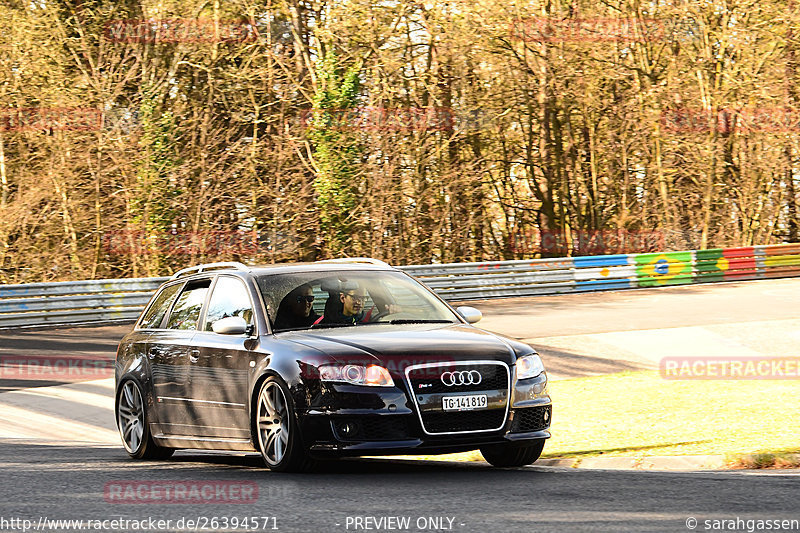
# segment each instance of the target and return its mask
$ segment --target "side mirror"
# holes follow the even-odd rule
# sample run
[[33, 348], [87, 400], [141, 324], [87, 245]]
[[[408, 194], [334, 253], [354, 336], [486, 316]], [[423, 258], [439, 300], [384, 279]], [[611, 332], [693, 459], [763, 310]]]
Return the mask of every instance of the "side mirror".
[[231, 316], [215, 321], [211, 326], [214, 333], [226, 335], [242, 335], [246, 333], [249, 327], [244, 318], [237, 316]]
[[482, 318], [482, 313], [477, 309], [473, 307], [465, 306], [459, 306], [456, 310], [468, 323], [473, 324], [479, 322]]

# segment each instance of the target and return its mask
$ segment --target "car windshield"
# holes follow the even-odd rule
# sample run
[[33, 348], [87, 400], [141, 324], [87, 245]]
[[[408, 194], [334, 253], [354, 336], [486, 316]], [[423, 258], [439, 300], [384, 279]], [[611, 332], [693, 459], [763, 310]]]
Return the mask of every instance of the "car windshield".
[[258, 278], [258, 284], [264, 298], [273, 330], [278, 331], [356, 326], [378, 324], [459, 323], [458, 319], [450, 309], [418, 282], [400, 272], [384, 271], [354, 271], [340, 272], [313, 272], [265, 275]]

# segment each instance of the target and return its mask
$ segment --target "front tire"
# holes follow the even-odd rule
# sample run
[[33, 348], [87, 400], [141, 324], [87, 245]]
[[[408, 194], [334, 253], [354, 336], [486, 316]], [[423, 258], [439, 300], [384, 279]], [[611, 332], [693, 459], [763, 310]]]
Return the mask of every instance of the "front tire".
[[158, 446], [154, 441], [149, 428], [146, 408], [143, 400], [144, 394], [138, 382], [132, 379], [122, 382], [116, 404], [117, 416], [117, 423], [121, 438], [126, 451], [134, 459], [167, 459], [174, 453], [175, 449]]
[[541, 439], [532, 444], [523, 446], [511, 444], [505, 444], [489, 446], [480, 448], [480, 451], [486, 461], [496, 467], [520, 467], [534, 463], [540, 456], [543, 450], [545, 440]]
[[298, 424], [296, 420], [293, 400], [287, 386], [277, 377], [271, 376], [262, 383], [257, 399], [255, 414], [255, 428], [258, 447], [266, 466], [272, 471], [283, 472], [292, 472], [308, 470], [311, 466], [312, 462], [303, 446]]

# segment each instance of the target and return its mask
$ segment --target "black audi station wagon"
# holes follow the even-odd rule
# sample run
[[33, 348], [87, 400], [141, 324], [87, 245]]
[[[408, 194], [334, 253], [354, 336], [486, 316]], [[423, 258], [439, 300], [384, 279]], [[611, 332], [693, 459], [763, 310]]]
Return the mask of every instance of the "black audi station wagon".
[[398, 269], [370, 258], [252, 267], [236, 263], [215, 263], [181, 270], [160, 287], [118, 349], [116, 364], [116, 419], [127, 454], [139, 459], [167, 458], [177, 449], [204, 449], [260, 452], [269, 470], [292, 471], [309, 468], [315, 459], [340, 456], [450, 453], [479, 449], [487, 462], [500, 467], [520, 466], [536, 462], [550, 433], [551, 403], [542, 361], [530, 346], [472, 327], [482, 316], [476, 308], [451, 308], [430, 289]]

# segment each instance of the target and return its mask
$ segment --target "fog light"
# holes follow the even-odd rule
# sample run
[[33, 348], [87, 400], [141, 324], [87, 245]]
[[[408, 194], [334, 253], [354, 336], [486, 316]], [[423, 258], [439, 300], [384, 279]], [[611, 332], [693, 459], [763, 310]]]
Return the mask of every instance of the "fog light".
[[545, 423], [549, 422], [550, 416], [550, 412], [549, 410], [545, 410], [543, 415], [543, 419]]
[[339, 429], [343, 437], [352, 437], [358, 433], [358, 425], [354, 423], [349, 422], [339, 424]]

